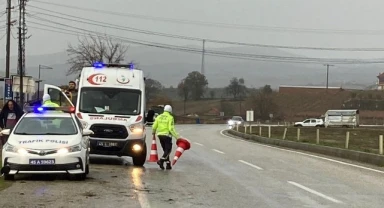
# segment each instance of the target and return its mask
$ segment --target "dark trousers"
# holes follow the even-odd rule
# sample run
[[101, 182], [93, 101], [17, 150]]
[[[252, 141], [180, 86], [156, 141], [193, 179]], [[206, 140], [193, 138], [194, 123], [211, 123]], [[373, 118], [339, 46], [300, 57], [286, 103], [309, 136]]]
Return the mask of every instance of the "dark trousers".
[[0, 136], [0, 138], [1, 142], [0, 142], [2, 145], [3, 147], [7, 141], [9, 136], [7, 135], [2, 135], [4, 136]]
[[168, 136], [160, 135], [158, 137], [164, 153], [161, 159], [165, 160], [166, 161], [170, 161], [169, 158], [170, 154], [172, 150], [172, 138]]

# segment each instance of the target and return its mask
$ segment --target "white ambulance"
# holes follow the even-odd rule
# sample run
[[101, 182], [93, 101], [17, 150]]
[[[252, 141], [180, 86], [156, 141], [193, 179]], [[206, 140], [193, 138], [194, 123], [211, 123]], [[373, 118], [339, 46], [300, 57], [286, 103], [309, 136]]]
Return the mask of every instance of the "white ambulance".
[[[145, 95], [145, 78], [143, 72], [134, 68], [133, 64], [122, 65], [120, 64], [110, 64], [96, 63], [92, 66], [83, 68], [79, 79], [76, 112], [77, 117], [81, 120], [84, 128], [91, 130], [95, 133], [90, 136], [90, 154], [104, 155], [127, 156], [132, 157], [134, 166], [143, 166], [146, 160], [147, 150], [146, 141], [145, 118], [145, 106], [146, 102]], [[44, 91], [51, 95], [56, 94], [62, 105], [73, 105], [63, 92], [58, 92], [60, 88], [50, 85], [45, 85]]]

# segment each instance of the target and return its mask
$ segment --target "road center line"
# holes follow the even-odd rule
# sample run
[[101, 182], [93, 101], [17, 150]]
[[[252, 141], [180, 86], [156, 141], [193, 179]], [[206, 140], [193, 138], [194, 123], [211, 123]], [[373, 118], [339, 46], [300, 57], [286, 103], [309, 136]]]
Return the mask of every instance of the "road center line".
[[195, 144], [200, 146], [204, 146], [204, 145], [200, 143], [194, 142]]
[[336, 203], [344, 203], [338, 200], [323, 194], [307, 187], [292, 181], [288, 181], [288, 183], [304, 190], [308, 192], [316, 195], [323, 198], [333, 202]]
[[221, 154], [225, 154], [225, 153], [216, 149], [212, 149], [212, 150]]
[[255, 165], [242, 160], [237, 160], [240, 162], [247, 165], [257, 169], [259, 170], [263, 170], [264, 169]]
[[288, 152], [294, 153], [311, 157], [328, 161], [341, 164], [344, 165], [371, 171], [384, 174], [384, 171], [379, 170], [362, 166], [350, 163], [337, 160], [315, 155], [301, 152], [292, 150], [285, 149], [280, 147], [278, 147], [262, 144], [255, 142], [246, 141], [241, 138], [238, 139], [238, 138], [226, 135], [223, 132], [226, 130], [223, 130], [219, 133], [223, 136], [234, 140], [241, 141], [254, 144], [255, 145], [261, 146]]

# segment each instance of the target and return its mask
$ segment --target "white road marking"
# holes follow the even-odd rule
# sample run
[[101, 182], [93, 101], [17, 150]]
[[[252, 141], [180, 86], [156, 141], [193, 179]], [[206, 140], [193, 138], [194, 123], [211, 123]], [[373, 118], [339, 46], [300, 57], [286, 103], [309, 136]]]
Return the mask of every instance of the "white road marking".
[[195, 144], [200, 146], [204, 146], [204, 145], [200, 143], [194, 142]]
[[225, 154], [225, 153], [216, 149], [212, 149], [212, 150], [221, 154]]
[[133, 183], [135, 187], [136, 190], [135, 191], [137, 195], [139, 204], [141, 208], [151, 208], [147, 195], [148, 194], [144, 191], [143, 191], [145, 188], [142, 181], [143, 170], [139, 168], [134, 168], [130, 174], [131, 174]]
[[257, 169], [259, 170], [263, 170], [264, 169], [255, 165], [242, 160], [237, 160], [240, 162], [247, 165]]
[[[243, 141], [257, 145], [270, 148], [288, 152], [294, 153], [307, 156], [324, 160], [340, 164], [353, 167], [371, 171], [384, 174], [384, 171], [382, 171], [375, 169], [362, 166], [349, 163], [340, 161], [338, 160], [328, 158], [310, 154], [296, 151], [290, 150], [272, 146], [261, 144], [256, 142], [252, 142], [239, 139], [241, 140], [239, 141]], [[220, 134], [225, 137], [236, 140], [239, 140], [235, 138], [224, 134], [224, 133], [222, 132], [226, 130], [222, 130], [221, 132], [220, 130]]]
[[316, 195], [323, 198], [333, 202], [336, 203], [344, 203], [338, 200], [321, 193], [309, 188], [298, 183], [292, 181], [288, 181], [288, 183], [304, 190], [308, 192]]

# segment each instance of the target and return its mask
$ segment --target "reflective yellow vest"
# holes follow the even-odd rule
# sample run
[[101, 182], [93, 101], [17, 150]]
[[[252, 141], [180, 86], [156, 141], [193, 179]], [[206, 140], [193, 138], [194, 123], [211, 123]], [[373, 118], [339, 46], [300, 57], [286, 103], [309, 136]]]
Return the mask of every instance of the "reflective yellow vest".
[[175, 129], [174, 123], [174, 119], [172, 115], [168, 112], [163, 112], [163, 113], [156, 117], [153, 125], [152, 128], [153, 133], [157, 133], [158, 137], [160, 135], [171, 136], [175, 137], [177, 139], [179, 136]]
[[61, 107], [57, 104], [52, 102], [53, 101], [47, 100], [43, 103], [42, 107]]

